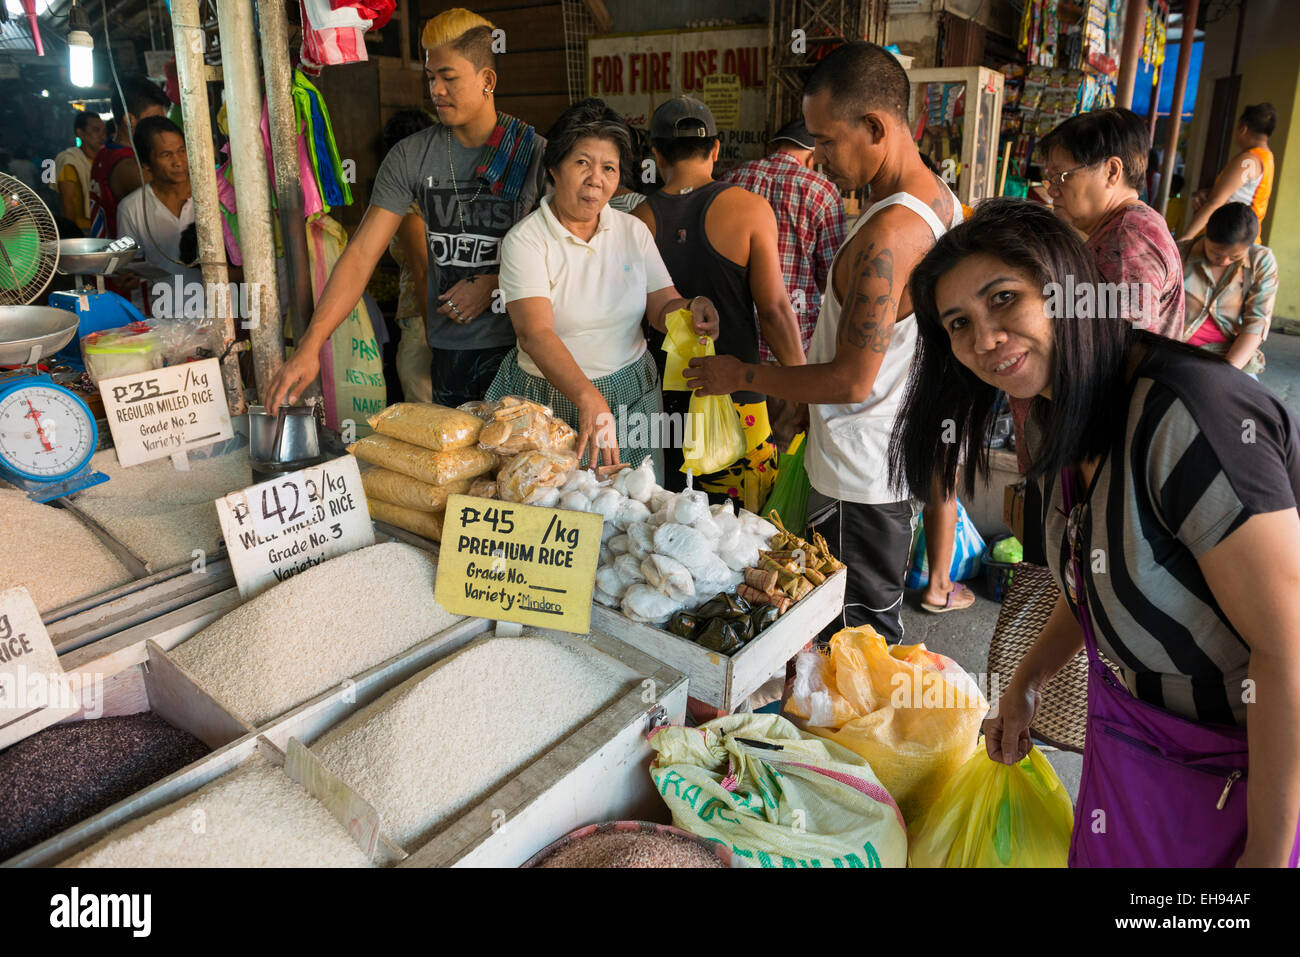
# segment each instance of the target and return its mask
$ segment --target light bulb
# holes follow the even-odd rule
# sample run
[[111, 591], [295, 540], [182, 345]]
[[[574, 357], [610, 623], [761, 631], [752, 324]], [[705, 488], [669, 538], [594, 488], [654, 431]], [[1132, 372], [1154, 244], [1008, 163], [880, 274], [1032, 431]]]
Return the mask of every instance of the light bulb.
[[72, 85], [80, 87], [94, 86], [93, 39], [87, 31], [75, 30], [68, 33], [69, 75]]

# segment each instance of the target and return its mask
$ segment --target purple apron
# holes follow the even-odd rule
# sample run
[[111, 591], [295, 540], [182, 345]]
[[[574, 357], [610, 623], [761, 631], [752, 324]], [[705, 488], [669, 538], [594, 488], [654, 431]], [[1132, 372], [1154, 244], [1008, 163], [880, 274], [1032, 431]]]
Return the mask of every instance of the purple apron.
[[[1072, 570], [1076, 588], [1076, 607], [1089, 659], [1086, 742], [1069, 859], [1070, 867], [1233, 867], [1243, 850], [1246, 838], [1248, 753], [1246, 728], [1197, 723], [1135, 698], [1101, 659], [1094, 636], [1077, 555], [1072, 546]], [[1072, 471], [1062, 471], [1062, 491], [1067, 511], [1080, 499]], [[1300, 830], [1290, 856], [1290, 867], [1296, 867], [1300, 851]]]

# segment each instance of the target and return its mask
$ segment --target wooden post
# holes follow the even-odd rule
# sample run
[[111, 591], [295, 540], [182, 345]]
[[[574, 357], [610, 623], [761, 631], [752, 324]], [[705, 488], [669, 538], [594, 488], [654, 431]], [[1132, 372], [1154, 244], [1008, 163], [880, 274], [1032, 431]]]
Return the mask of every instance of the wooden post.
[[[299, 166], [297, 121], [292, 94], [293, 77], [289, 59], [288, 31], [283, 0], [256, 0], [261, 31], [263, 72], [265, 76], [270, 133], [275, 175], [275, 193], [285, 257], [285, 269], [288, 286], [288, 316], [295, 343], [301, 342], [314, 306], [309, 270], [303, 193]], [[307, 395], [319, 395], [319, 385], [314, 382], [307, 391]]]
[[1129, 0], [1126, 7], [1116, 94], [1116, 106], [1131, 110], [1136, 76], [1147, 7], [1146, 0]]
[[[171, 10], [179, 87], [187, 151], [190, 158], [190, 175], [202, 278], [208, 289], [228, 289], [228, 274], [217, 188], [217, 180], [205, 65], [205, 35], [201, 25], [198, 0], [173, 0]], [[222, 358], [221, 365], [223, 386], [231, 415], [245, 414], [247, 408], [239, 369], [238, 354], [231, 346], [237, 341], [233, 309], [227, 308], [217, 317]]]
[[217, 6], [233, 170], [239, 220], [239, 235], [245, 280], [258, 295], [249, 297], [253, 314], [247, 318], [259, 395], [264, 394], [284, 361], [280, 305], [270, 209], [270, 189], [260, 126], [262, 101], [257, 38], [254, 28], [252, 0], [223, 0]]
[[1188, 74], [1199, 9], [1199, 0], [1185, 0], [1179, 49], [1179, 57], [1172, 100], [1157, 200], [1155, 207], [1161, 215], [1165, 214], [1170, 193], [1170, 187], [1175, 161]]

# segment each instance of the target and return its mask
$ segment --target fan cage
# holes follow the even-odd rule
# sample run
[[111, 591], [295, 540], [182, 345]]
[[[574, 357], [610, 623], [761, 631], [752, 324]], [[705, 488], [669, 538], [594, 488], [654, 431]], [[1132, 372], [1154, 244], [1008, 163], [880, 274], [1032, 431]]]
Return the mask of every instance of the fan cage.
[[7, 174], [0, 174], [0, 305], [27, 305], [36, 300], [49, 285], [57, 269], [59, 237], [53, 216], [37, 194], [21, 181]]

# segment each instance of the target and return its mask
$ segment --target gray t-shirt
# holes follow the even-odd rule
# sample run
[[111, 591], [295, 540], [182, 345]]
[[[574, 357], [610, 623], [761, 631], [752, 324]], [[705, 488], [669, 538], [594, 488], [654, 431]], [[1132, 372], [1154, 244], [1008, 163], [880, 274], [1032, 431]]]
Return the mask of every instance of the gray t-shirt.
[[437, 297], [468, 276], [499, 273], [501, 241], [513, 225], [536, 208], [545, 182], [541, 159], [546, 140], [536, 135], [530, 167], [517, 200], [512, 202], [494, 194], [473, 175], [484, 148], [464, 148], [447, 127], [436, 125], [401, 140], [381, 162], [370, 198], [371, 205], [404, 216], [413, 201], [418, 204], [425, 222], [429, 264], [427, 290], [430, 305], [426, 327], [430, 347], [451, 350], [480, 349], [514, 345], [515, 336], [508, 313], [488, 310], [464, 326], [437, 312]]

